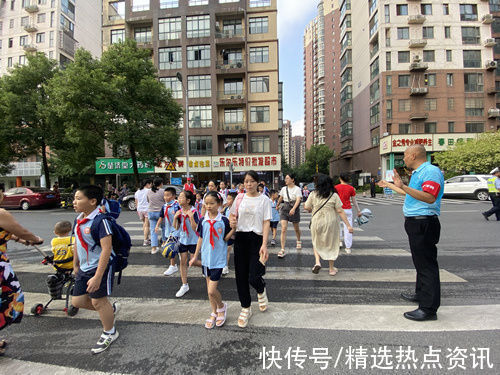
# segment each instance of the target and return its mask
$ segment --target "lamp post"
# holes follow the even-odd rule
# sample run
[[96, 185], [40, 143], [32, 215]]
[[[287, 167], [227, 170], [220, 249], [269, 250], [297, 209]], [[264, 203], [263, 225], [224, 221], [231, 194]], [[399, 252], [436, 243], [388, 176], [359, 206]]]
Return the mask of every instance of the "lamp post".
[[184, 90], [185, 102], [185, 118], [184, 123], [186, 142], [185, 141], [186, 147], [186, 177], [188, 178], [190, 177], [189, 166], [189, 133], [188, 112], [188, 95], [187, 84], [185, 85], [183, 81], [183, 77], [181, 73], [177, 72], [176, 76], [179, 81], [180, 81], [182, 86]]

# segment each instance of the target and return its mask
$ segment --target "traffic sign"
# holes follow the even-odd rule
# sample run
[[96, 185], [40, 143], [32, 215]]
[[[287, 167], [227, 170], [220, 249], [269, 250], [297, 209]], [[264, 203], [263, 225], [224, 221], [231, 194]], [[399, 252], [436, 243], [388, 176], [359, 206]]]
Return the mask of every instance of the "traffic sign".
[[176, 171], [176, 170], [175, 166], [173, 162], [169, 162], [165, 169], [168, 171]]

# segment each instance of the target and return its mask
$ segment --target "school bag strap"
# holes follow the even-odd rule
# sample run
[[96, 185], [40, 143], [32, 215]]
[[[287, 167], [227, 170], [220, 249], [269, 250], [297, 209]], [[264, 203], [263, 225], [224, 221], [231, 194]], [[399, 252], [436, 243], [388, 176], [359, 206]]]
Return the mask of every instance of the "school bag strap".
[[239, 193], [236, 199], [235, 204], [235, 213], [237, 219], [238, 217], [239, 208], [245, 195], [245, 193]]

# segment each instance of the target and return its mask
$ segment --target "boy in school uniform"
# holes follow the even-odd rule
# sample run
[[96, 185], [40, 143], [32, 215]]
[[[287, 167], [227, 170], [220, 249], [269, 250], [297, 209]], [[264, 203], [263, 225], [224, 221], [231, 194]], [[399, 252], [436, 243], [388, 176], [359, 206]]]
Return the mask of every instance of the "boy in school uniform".
[[100, 213], [100, 203], [104, 197], [101, 187], [91, 185], [78, 189], [75, 194], [74, 203], [75, 211], [81, 213], [77, 218], [75, 229], [75, 240], [76, 250], [74, 254], [74, 263], [75, 283], [73, 292], [72, 303], [74, 307], [97, 311], [104, 330], [97, 343], [91, 350], [93, 354], [98, 354], [105, 350], [118, 338], [119, 334], [115, 327], [115, 317], [119, 307], [115, 302], [113, 306], [107, 298], [111, 293], [113, 282], [113, 271], [110, 265], [110, 258], [113, 254], [112, 247], [112, 230], [108, 221], [103, 219], [98, 229], [100, 243], [95, 243], [91, 234], [91, 227], [94, 220]]

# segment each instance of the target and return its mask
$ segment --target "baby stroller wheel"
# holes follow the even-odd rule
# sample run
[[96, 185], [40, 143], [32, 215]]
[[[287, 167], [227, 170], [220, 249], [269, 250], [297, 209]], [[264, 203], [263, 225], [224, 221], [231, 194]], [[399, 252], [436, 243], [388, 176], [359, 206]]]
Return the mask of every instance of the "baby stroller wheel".
[[74, 316], [78, 313], [79, 309], [80, 308], [73, 307], [75, 306], [70, 305], [67, 310], [66, 312], [68, 316]]
[[37, 304], [31, 307], [31, 313], [36, 316], [40, 316], [44, 311], [44, 307], [43, 304]]

